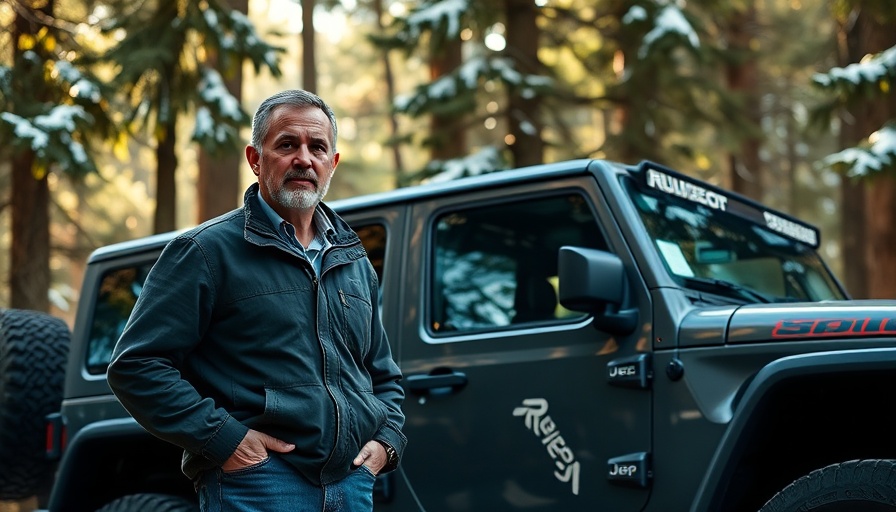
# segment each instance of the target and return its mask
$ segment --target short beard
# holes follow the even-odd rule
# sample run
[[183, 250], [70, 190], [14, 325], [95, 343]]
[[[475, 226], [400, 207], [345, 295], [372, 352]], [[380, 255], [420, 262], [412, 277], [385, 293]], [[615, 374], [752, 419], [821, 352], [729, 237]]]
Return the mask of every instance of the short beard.
[[[283, 177], [283, 181], [277, 183], [274, 177], [270, 176], [267, 179], [267, 183], [268, 189], [272, 191], [273, 199], [279, 204], [284, 207], [292, 209], [306, 210], [315, 208], [319, 202], [323, 199], [328, 191], [330, 183], [326, 181], [321, 188], [320, 181], [310, 172], [294, 171], [290, 171]], [[295, 190], [288, 190], [283, 186], [283, 182], [295, 178], [310, 179], [314, 184], [314, 190], [299, 189]]]

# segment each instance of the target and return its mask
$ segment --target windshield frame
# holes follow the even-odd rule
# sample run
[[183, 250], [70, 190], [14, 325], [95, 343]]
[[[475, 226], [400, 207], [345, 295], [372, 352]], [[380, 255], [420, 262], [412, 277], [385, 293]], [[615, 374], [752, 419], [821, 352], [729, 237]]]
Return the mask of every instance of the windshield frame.
[[[680, 287], [711, 294], [740, 303], [840, 300], [847, 299], [848, 295], [817, 251], [820, 244], [820, 231], [812, 225], [739, 195], [689, 177], [648, 160], [619, 176], [620, 184], [667, 275]], [[695, 236], [669, 236], [675, 231]], [[654, 201], [654, 210], [645, 202]], [[670, 228], [672, 221], [682, 224]], [[764, 281], [763, 276], [772, 276]]]

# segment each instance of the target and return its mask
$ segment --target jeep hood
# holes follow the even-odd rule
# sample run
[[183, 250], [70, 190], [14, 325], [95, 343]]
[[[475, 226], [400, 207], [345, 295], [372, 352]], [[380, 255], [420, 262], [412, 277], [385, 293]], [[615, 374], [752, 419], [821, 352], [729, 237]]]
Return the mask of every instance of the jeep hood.
[[708, 308], [692, 311], [682, 321], [679, 333], [679, 346], [696, 346], [729, 343], [733, 344], [778, 341], [799, 341], [804, 340], [896, 337], [896, 300], [863, 300], [859, 301], [839, 301], [806, 303], [757, 304]]

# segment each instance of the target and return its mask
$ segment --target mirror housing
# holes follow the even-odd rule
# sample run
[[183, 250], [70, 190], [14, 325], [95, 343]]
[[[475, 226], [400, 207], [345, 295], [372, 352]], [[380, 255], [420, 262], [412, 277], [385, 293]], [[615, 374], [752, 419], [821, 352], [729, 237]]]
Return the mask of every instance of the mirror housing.
[[559, 249], [558, 259], [559, 288], [558, 293], [560, 303], [568, 309], [594, 315], [595, 327], [617, 335], [626, 335], [632, 333], [637, 328], [638, 318], [638, 308], [622, 309], [627, 302], [629, 293], [627, 280], [622, 260], [614, 254], [604, 251], [580, 247], [564, 246]]

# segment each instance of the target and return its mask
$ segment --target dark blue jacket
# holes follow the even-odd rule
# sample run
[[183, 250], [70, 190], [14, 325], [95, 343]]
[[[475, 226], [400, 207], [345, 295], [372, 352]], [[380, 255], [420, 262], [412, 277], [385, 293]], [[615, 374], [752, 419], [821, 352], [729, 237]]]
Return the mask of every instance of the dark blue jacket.
[[176, 237], [170, 242], [151, 271], [127, 325], [113, 353], [107, 379], [113, 391], [132, 416], [151, 433], [184, 449], [183, 471], [191, 479], [204, 470], [224, 464], [250, 427], [296, 445], [296, 450], [282, 456], [312, 481], [325, 484], [341, 479], [351, 471], [351, 462], [366, 442], [376, 439], [389, 443], [400, 455], [404, 448], [401, 373], [393, 358], [378, 314], [377, 277], [355, 232], [326, 205], [319, 205], [336, 228], [323, 258], [319, 280], [307, 260], [297, 255], [279, 238], [258, 203], [258, 184], [254, 184], [246, 191], [244, 207], [209, 221]]

